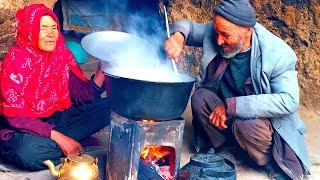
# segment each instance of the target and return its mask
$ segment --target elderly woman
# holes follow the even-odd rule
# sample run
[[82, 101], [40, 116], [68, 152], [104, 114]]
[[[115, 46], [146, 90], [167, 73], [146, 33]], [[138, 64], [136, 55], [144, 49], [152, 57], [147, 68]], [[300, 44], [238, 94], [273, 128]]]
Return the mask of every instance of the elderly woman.
[[108, 100], [100, 97], [101, 93], [105, 90], [105, 77], [100, 67], [90, 80], [86, 79], [76, 62], [71, 52], [65, 47], [63, 39], [59, 31], [59, 26], [57, 18], [53, 11], [47, 8], [43, 5], [36, 4], [36, 5], [27, 6], [23, 9], [18, 11], [16, 15], [17, 21], [17, 35], [16, 40], [17, 44], [11, 48], [2, 62], [0, 79], [1, 81], [1, 112], [4, 118], [0, 120], [0, 153], [2, 159], [21, 168], [31, 170], [37, 170], [44, 169], [43, 161], [47, 159], [53, 160], [57, 163], [62, 156], [79, 152], [82, 148], [80, 143], [78, 142], [106, 126], [109, 122]]

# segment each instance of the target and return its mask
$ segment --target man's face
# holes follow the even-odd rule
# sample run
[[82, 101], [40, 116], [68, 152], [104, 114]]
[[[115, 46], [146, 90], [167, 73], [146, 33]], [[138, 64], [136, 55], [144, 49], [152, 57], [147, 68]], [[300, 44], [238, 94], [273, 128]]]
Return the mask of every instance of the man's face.
[[215, 30], [217, 34], [216, 39], [220, 54], [224, 57], [227, 58], [231, 58], [235, 56], [235, 55], [239, 53], [243, 45], [244, 41], [243, 33], [242, 32], [241, 27], [227, 20], [226, 19], [219, 15], [215, 15], [214, 19], [213, 20], [213, 25]]
[[53, 20], [51, 16], [47, 15], [45, 16], [43, 16], [40, 21], [40, 30], [38, 43], [39, 49], [46, 52], [50, 52], [54, 50], [56, 46], [56, 44], [58, 37], [58, 32], [57, 23]]

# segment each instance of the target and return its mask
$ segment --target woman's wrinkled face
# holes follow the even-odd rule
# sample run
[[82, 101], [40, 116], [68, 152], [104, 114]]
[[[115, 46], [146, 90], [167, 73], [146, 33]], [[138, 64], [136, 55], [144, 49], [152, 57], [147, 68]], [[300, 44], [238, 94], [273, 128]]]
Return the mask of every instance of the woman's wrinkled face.
[[42, 17], [40, 21], [40, 28], [38, 44], [40, 50], [47, 52], [50, 52], [54, 50], [56, 46], [56, 44], [58, 37], [58, 28], [57, 24], [50, 15], [46, 15]]

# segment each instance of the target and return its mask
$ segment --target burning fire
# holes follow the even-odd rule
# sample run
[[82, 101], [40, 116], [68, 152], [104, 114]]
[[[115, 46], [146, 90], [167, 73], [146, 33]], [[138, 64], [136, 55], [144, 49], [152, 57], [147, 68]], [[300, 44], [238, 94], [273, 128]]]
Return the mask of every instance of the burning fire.
[[173, 147], [167, 146], [151, 145], [149, 146], [145, 146], [141, 152], [140, 155], [143, 160], [148, 163], [154, 164], [158, 166], [161, 173], [158, 173], [166, 180], [173, 180], [174, 173], [175, 167], [175, 151]]
[[[152, 164], [158, 167], [159, 171], [158, 172], [161, 177], [166, 180], [172, 180], [174, 179], [175, 167], [175, 150], [174, 148], [170, 146], [152, 145], [147, 145], [149, 146], [144, 146], [144, 147], [140, 154], [141, 160], [145, 161], [147, 163]], [[144, 124], [157, 122], [158, 121], [152, 120], [141, 119], [140, 122]]]
[[141, 157], [145, 160], [147, 160], [156, 161], [156, 162], [160, 160], [164, 157], [172, 153], [164, 148], [161, 148], [165, 146], [159, 146], [155, 145], [157, 146], [145, 146], [141, 152]]

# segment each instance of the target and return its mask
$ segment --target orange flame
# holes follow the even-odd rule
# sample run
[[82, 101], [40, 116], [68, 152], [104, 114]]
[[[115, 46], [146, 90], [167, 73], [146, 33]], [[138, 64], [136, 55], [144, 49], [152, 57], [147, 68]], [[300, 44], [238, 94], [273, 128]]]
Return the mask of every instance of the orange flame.
[[161, 176], [166, 180], [173, 180], [175, 168], [175, 150], [173, 147], [169, 146], [149, 145], [151, 146], [145, 146], [141, 152], [140, 156], [145, 162], [150, 163], [152, 162], [159, 165], [161, 173]]
[[149, 149], [146, 145], [141, 152], [141, 155], [140, 156], [144, 159], [146, 159], [149, 153]]
[[155, 120], [151, 120], [141, 119], [141, 122], [144, 123], [150, 123], [157, 122]]
[[170, 154], [171, 153], [168, 149], [162, 148], [164, 146], [153, 145], [155, 146], [145, 146], [141, 152], [141, 157], [146, 160], [148, 158], [150, 158], [150, 160], [159, 160], [164, 157]]

